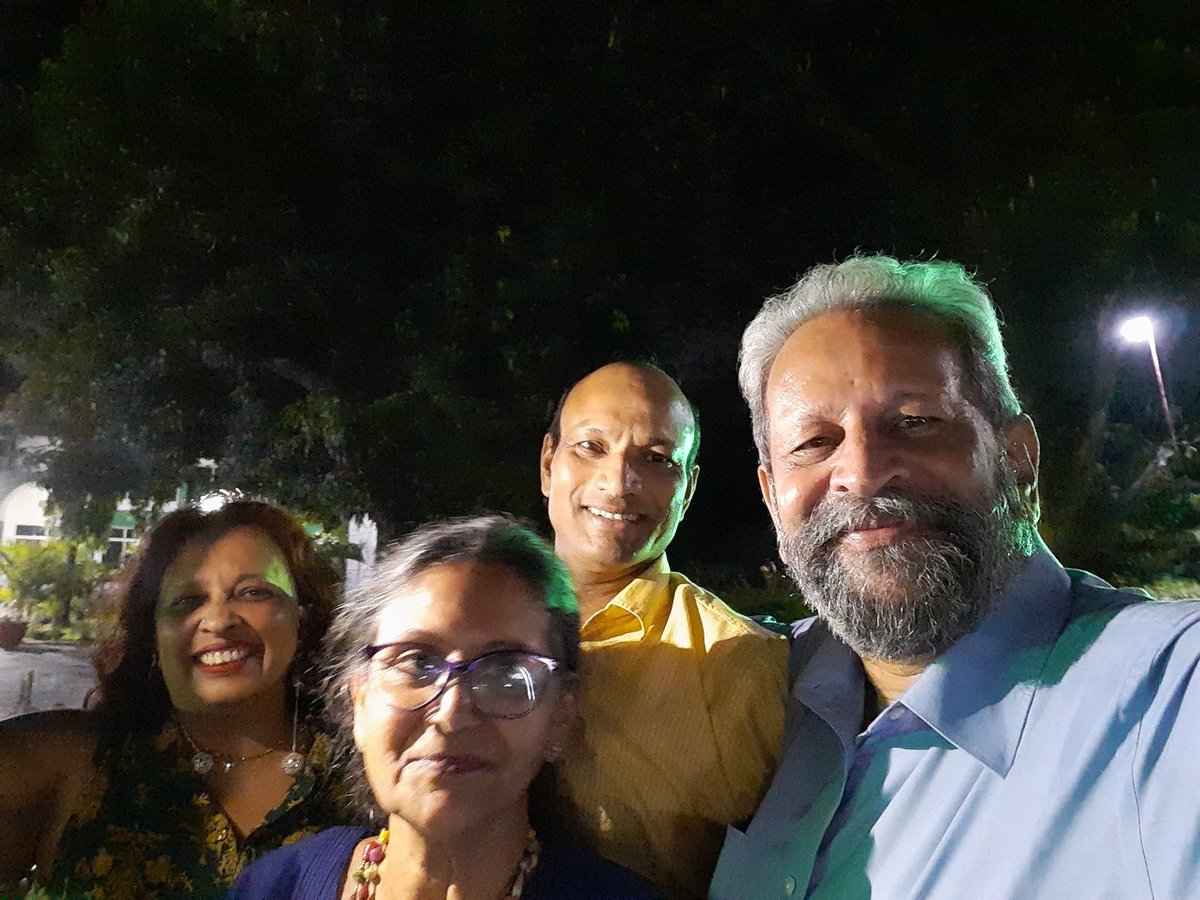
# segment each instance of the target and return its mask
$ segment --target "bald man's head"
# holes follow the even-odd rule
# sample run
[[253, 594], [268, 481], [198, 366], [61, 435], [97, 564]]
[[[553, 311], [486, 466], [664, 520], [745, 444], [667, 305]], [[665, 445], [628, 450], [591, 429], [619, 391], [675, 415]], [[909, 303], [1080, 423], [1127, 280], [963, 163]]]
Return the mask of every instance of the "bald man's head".
[[610, 368], [625, 368], [641, 372], [646, 379], [659, 378], [673, 389], [687, 406], [691, 415], [694, 437], [687, 466], [694, 465], [698, 456], [700, 441], [700, 432], [699, 413], [697, 408], [681, 389], [676, 381], [664, 371], [649, 363], [637, 362], [614, 362], [597, 369], [568, 386], [560, 396], [546, 433], [553, 447], [557, 447], [561, 434], [561, 424], [563, 409], [568, 398], [578, 385], [595, 375], [599, 374]]
[[698, 421], [693, 406], [673, 380], [653, 365], [615, 362], [598, 369], [576, 383], [565, 393], [541, 448], [541, 485], [555, 533], [556, 549], [578, 581], [582, 576], [606, 581], [639, 571], [662, 555], [672, 539], [693, 494], [699, 473], [695, 462], [699, 441]]

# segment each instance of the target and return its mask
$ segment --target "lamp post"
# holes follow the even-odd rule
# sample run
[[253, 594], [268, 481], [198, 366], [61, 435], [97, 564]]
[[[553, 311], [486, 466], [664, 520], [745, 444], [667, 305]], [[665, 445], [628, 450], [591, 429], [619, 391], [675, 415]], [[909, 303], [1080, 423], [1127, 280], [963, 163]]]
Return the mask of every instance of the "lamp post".
[[1172, 448], [1178, 452], [1178, 444], [1173, 421], [1168, 402], [1161, 368], [1156, 347], [1153, 322], [1148, 316], [1137, 316], [1124, 321], [1120, 330], [1122, 337], [1131, 342], [1144, 342], [1148, 344], [1153, 364], [1159, 395], [1167, 425]]

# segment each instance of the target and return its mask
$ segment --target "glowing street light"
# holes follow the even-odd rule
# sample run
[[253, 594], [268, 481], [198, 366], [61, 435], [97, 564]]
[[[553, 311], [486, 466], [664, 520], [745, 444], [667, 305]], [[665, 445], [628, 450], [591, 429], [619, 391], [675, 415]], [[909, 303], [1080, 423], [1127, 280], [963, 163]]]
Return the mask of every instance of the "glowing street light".
[[1172, 446], [1178, 452], [1178, 444], [1173, 421], [1168, 402], [1162, 373], [1155, 343], [1154, 324], [1148, 316], [1137, 316], [1126, 320], [1121, 326], [1120, 333], [1127, 341], [1138, 343], [1143, 342], [1148, 344], [1153, 364], [1159, 394]]
[[199, 498], [197, 505], [200, 510], [205, 513], [211, 513], [220, 509], [227, 503], [230, 498], [223, 492], [218, 491], [206, 494]]

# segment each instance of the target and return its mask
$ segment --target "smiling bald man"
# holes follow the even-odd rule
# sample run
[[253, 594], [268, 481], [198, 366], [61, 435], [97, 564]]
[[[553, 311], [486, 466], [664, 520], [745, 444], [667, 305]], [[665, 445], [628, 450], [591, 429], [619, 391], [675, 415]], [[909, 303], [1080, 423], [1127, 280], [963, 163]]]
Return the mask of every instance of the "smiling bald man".
[[675, 896], [703, 897], [727, 826], [752, 814], [778, 762], [787, 654], [787, 640], [766, 630], [669, 568], [665, 553], [696, 491], [700, 434], [697, 413], [677, 384], [659, 369], [645, 364], [613, 363], [589, 374], [565, 393], [541, 450], [541, 487], [555, 534], [555, 550], [567, 565], [579, 596], [584, 657], [581, 732], [559, 765], [557, 776], [562, 810], [578, 833], [606, 856], [646, 876]]

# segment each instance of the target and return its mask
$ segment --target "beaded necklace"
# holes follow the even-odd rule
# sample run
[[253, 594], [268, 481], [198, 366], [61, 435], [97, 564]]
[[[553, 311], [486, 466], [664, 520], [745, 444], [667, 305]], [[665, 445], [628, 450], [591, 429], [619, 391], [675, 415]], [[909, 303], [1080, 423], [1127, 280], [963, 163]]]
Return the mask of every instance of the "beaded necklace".
[[[385, 857], [390, 835], [389, 829], [384, 827], [376, 838], [367, 840], [359, 866], [354, 869], [352, 873], [356, 886], [352, 895], [353, 900], [371, 900], [375, 898], [380, 879], [379, 866]], [[529, 828], [526, 844], [519, 862], [512, 882], [503, 900], [519, 900], [522, 894], [528, 878], [537, 866], [540, 849], [540, 843], [533, 828]]]

